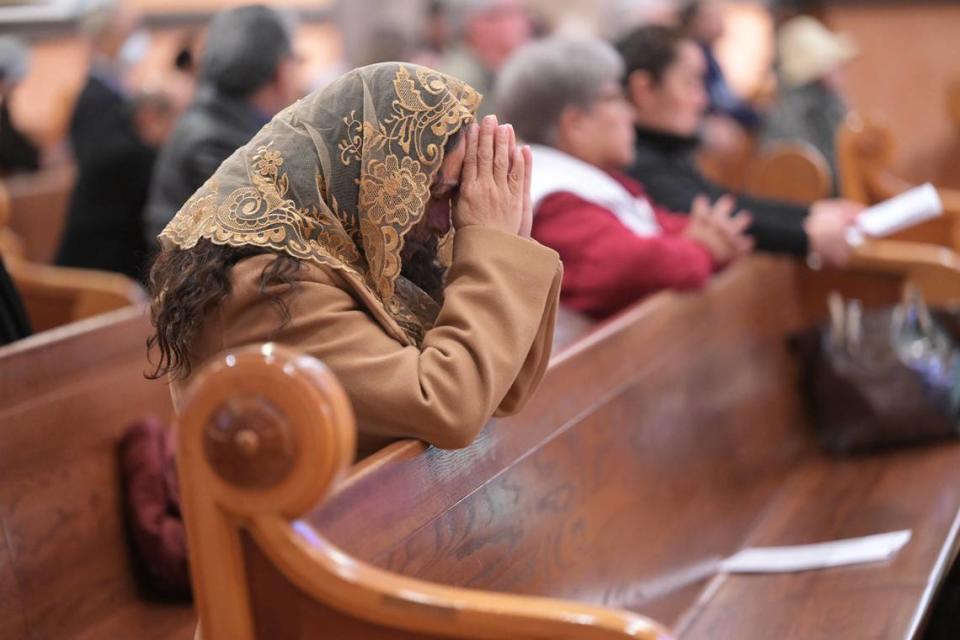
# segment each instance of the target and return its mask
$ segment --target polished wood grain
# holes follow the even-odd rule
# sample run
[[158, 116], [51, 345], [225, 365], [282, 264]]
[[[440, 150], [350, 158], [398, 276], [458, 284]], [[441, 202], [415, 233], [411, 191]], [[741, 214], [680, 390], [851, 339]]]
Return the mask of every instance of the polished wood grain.
[[580, 313], [560, 305], [558, 310], [554, 334], [553, 349], [552, 353], [557, 354], [575, 343], [595, 328], [598, 322]]
[[[948, 526], [960, 506], [960, 451], [953, 445], [885, 454], [847, 461], [824, 458], [815, 445], [801, 409], [785, 338], [814, 313], [802, 308], [803, 271], [789, 262], [759, 257], [721, 276], [702, 295], [663, 294], [600, 326], [562, 353], [550, 367], [542, 390], [520, 416], [491, 423], [475, 444], [462, 452], [442, 452], [415, 444], [400, 444], [369, 459], [309, 517], [312, 524], [352, 556], [372, 559], [379, 566], [408, 575], [451, 584], [516, 593], [541, 593], [638, 611], [674, 626], [680, 637], [769, 638], [768, 628], [782, 629], [799, 611], [778, 609], [772, 595], [754, 607], [746, 600], [717, 599], [716, 560], [746, 545], [816, 541], [912, 526], [921, 543], [904, 555], [915, 577], [896, 592], [899, 614], [885, 618], [883, 635], [861, 637], [906, 638], [927, 610], [930, 595], [955, 546], [957, 532]], [[866, 583], [858, 599], [809, 593], [796, 638], [856, 637], [837, 632], [885, 603], [885, 595]], [[758, 594], [783, 583], [802, 592], [809, 575], [750, 578]], [[804, 535], [765, 538], [768, 526], [779, 517], [790, 517]], [[737, 631], [725, 634], [701, 626], [714, 617]], [[830, 572], [855, 585], [860, 567]], [[750, 623], [737, 624], [738, 607], [749, 607]], [[899, 468], [878, 484], [878, 472], [890, 464]], [[877, 576], [904, 570], [900, 566], [874, 568]], [[803, 512], [790, 514], [790, 505], [803, 505]], [[888, 292], [899, 294], [896, 279]]]
[[[893, 168], [897, 150], [897, 144], [890, 130], [856, 113], [851, 113], [837, 132], [837, 152], [842, 196], [866, 204], [874, 204], [890, 198], [916, 185], [900, 177]], [[895, 234], [890, 239], [936, 244], [960, 250], [960, 192], [950, 189], [938, 188], [944, 207], [944, 215]]]
[[10, 195], [11, 209], [9, 227], [24, 242], [24, 257], [31, 262], [42, 264], [53, 264], [65, 225], [68, 201], [75, 179], [75, 169], [70, 163], [42, 169], [36, 173], [8, 177], [3, 181]]
[[[17, 224], [17, 220], [39, 218], [41, 223], [45, 220], [39, 212], [19, 213], [17, 207], [21, 209], [25, 206], [21, 192], [19, 202], [12, 197], [6, 184], [0, 180], [0, 255], [21, 296], [34, 332], [44, 331], [90, 317], [132, 305], [139, 305], [147, 302], [146, 294], [138, 284], [120, 274], [84, 269], [55, 267], [45, 263], [46, 256], [37, 257], [38, 251], [31, 246], [37, 241], [30, 234], [51, 236], [51, 226]], [[31, 176], [23, 178], [29, 186], [42, 177]]]
[[[868, 305], [893, 304], [900, 298], [903, 285], [908, 281], [917, 286], [930, 304], [944, 306], [955, 304], [960, 300], [960, 257], [952, 248], [942, 246], [943, 242], [914, 242], [902, 239], [913, 234], [923, 237], [929, 233], [938, 238], [946, 237], [951, 231], [943, 221], [934, 221], [943, 228], [901, 232], [895, 240], [882, 239], [868, 240], [854, 249], [850, 262], [845, 269], [805, 270], [801, 273], [800, 292], [811, 323], [826, 316], [826, 299], [832, 290], [851, 298], [856, 298]], [[829, 195], [831, 183], [825, 160], [815, 148], [805, 144], [783, 143], [769, 148], [755, 160], [749, 188], [754, 195], [799, 202], [813, 202]], [[893, 152], [893, 142], [888, 132], [879, 128], [862, 135], [855, 133], [858, 122], [855, 117], [846, 125], [847, 152], [856, 144], [863, 144], [868, 150], [867, 156], [880, 158], [882, 162], [889, 162]]]
[[[575, 640], [640, 638], [650, 640], [666, 637], [662, 627], [636, 614], [543, 598], [530, 598], [448, 587], [386, 571], [346, 555], [309, 524], [293, 520], [322, 499], [353, 458], [356, 438], [353, 416], [344, 390], [319, 362], [282, 347], [270, 344], [242, 349], [212, 361], [202, 369], [186, 394], [178, 423], [178, 461], [191, 556], [191, 569], [205, 640], [298, 639], [314, 638], [321, 631], [337, 638], [471, 638], [476, 639], [551, 638]], [[282, 439], [296, 444], [296, 464], [281, 474], [267, 473], [253, 483], [224, 474], [220, 456], [213, 456], [206, 445], [210, 429], [220, 427], [224, 409], [237, 397], [247, 397], [261, 409], [248, 408], [243, 428], [259, 433], [282, 432]], [[249, 453], [250, 445], [230, 435], [237, 456]], [[250, 420], [248, 415], [260, 412], [284, 419]]]
[[[798, 328], [801, 316], [792, 284], [796, 269], [787, 261], [761, 259], [723, 275], [701, 295], [664, 293], [597, 329], [554, 361], [541, 390], [521, 416], [493, 422], [474, 445], [461, 452], [384, 452], [390, 464], [371, 461], [311, 515], [311, 522], [349, 552], [406, 575], [477, 588], [549, 595], [638, 610], [670, 624], [699, 593], [689, 588], [672, 601], [679, 574], [735, 550], [793, 462], [811, 444], [805, 431], [796, 428], [798, 407], [783, 338], [789, 328]], [[699, 531], [702, 538], [692, 547], [683, 539], [686, 531]]]
[[[811, 274], [868, 302], [899, 294], [903, 273], [811, 272], [787, 259], [754, 256], [719, 275], [700, 293], [661, 293], [605, 322], [574, 330], [580, 336], [555, 355], [539, 391], [519, 415], [492, 421], [470, 447], [446, 452], [415, 442], [400, 442], [362, 461], [332, 487], [351, 451], [345, 397], [319, 363], [274, 345], [250, 348], [217, 358], [190, 389], [180, 424], [180, 462], [196, 589], [207, 640], [308, 639], [323, 630], [342, 638], [536, 638], [627, 637], [632, 624], [641, 638], [662, 633], [650, 618], [672, 626], [674, 637], [747, 639], [852, 637], [909, 638], [921, 627], [939, 583], [956, 552], [960, 506], [960, 447], [953, 443], [836, 460], [821, 453], [803, 412], [788, 338], [818, 315], [809, 279]], [[902, 528], [912, 528], [915, 538], [892, 563], [791, 575], [732, 577], [717, 574], [718, 560], [746, 546], [813, 542]], [[240, 437], [245, 429], [274, 434], [274, 442], [296, 442], [296, 464], [280, 475], [250, 464], [255, 481], [226, 472], [204, 444], [205, 435], [231, 405], [230, 455], [249, 455], [264, 438]], [[230, 403], [247, 398], [244, 412]], [[572, 618], [593, 622], [570, 627]]]
[[11, 255], [6, 261], [7, 269], [15, 283], [22, 299], [34, 331], [40, 332], [122, 308], [141, 305], [147, 302], [146, 293], [138, 284], [121, 274], [95, 270], [52, 266], [30, 262]]
[[126, 425], [151, 413], [168, 421], [173, 410], [165, 383], [146, 381], [145, 341], [150, 328], [143, 308], [131, 308], [58, 329], [0, 348], [0, 558], [0, 638], [15, 640], [42, 640], [124, 638], [184, 640], [192, 636], [193, 616], [190, 606], [147, 603], [139, 595], [130, 566], [120, 503], [120, 480], [115, 448]]
[[894, 559], [884, 563], [794, 574], [763, 576], [721, 576], [684, 629], [677, 629], [681, 638], [699, 639], [760, 637], [758, 628], [771, 637], [801, 640], [820, 638], [917, 638], [930, 601], [956, 555], [960, 483], [957, 478], [960, 467], [960, 447], [954, 443], [840, 460], [819, 456], [805, 463], [789, 480], [748, 539], [747, 545], [764, 546], [818, 542], [907, 528], [914, 532], [910, 542]]
[[821, 153], [813, 146], [803, 142], [779, 142], [766, 147], [754, 158], [747, 176], [745, 190], [755, 196], [771, 198], [802, 204], [807, 204], [829, 196], [832, 190], [833, 179], [826, 161]]

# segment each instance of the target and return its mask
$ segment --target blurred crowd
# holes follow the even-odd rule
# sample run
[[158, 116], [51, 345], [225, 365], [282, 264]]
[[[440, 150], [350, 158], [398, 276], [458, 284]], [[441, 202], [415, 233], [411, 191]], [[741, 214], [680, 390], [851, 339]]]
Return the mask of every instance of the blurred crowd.
[[[741, 96], [728, 82], [715, 48], [725, 29], [723, 0], [643, 0], [596, 3], [507, 0], [434, 0], [414, 4], [418, 17], [414, 34], [383, 21], [369, 32], [353, 63], [401, 60], [427, 65], [464, 80], [484, 95], [479, 116], [494, 114], [514, 125], [519, 138], [534, 144], [538, 209], [535, 236], [559, 249], [566, 263], [578, 261], [577, 248], [611, 219], [583, 214], [592, 208], [609, 213], [634, 232], [618, 250], [643, 259], [623, 273], [643, 272], [641, 279], [615, 299], [591, 301], [605, 275], [591, 272], [581, 283], [564, 283], [571, 297], [582, 288], [586, 299], [574, 305], [595, 316], [608, 313], [641, 294], [666, 286], [696, 286], [710, 273], [754, 247], [843, 263], [846, 249], [840, 238], [853, 213], [842, 201], [826, 201], [800, 206], [730, 194], [700, 174], [693, 156], [705, 147], [723, 152], [750, 138], [765, 143], [781, 139], [802, 140], [816, 148], [835, 170], [834, 132], [846, 111], [841, 70], [856, 54], [855, 46], [811, 17], [781, 12], [772, 17], [777, 29], [775, 79], [760, 96]], [[126, 5], [103, 2], [83, 16], [78, 26], [90, 49], [90, 67], [69, 119], [68, 148], [77, 170], [57, 264], [114, 271], [145, 281], [156, 237], [182, 205], [232, 152], [249, 140], [274, 115], [308, 91], [320, 88], [350, 64], [304, 79], [301, 29], [304, 21], [293, 12], [256, 4], [220, 11], [205, 26], [182, 29], [163, 84], [135, 85], [130, 73], [146, 56], [152, 41], [142, 15]], [[36, 171], [45, 161], [37, 143], [20, 129], [9, 104], [30, 64], [30, 46], [15, 36], [0, 38], [0, 175]], [[623, 244], [625, 236], [613, 233], [610, 241]]]

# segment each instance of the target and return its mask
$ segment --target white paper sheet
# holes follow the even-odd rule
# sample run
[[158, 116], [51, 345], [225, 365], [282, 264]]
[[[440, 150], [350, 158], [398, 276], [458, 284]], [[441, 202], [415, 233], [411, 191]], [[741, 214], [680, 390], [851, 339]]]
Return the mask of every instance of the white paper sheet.
[[728, 558], [721, 565], [721, 570], [730, 573], [759, 573], [792, 572], [887, 560], [898, 552], [911, 538], [911, 530], [893, 532], [816, 544], [776, 547], [763, 547], [747, 548]]
[[936, 189], [931, 183], [926, 183], [866, 209], [859, 214], [855, 226], [848, 231], [847, 237], [848, 243], [855, 246], [863, 242], [864, 236], [883, 237], [941, 215], [943, 211], [943, 204]]

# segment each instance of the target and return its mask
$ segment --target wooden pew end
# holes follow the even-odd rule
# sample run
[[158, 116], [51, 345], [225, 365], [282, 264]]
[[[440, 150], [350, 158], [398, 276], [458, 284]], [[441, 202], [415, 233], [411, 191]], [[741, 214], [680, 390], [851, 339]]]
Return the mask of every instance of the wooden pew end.
[[[270, 637], [303, 638], [320, 629], [345, 631], [337, 638], [485, 638], [540, 637], [582, 639], [667, 638], [666, 629], [642, 616], [622, 611], [550, 599], [494, 593], [445, 586], [392, 573], [358, 561], [333, 546], [311, 524], [295, 520], [322, 500], [349, 467], [355, 453], [355, 420], [345, 392], [328, 369], [317, 360], [273, 343], [228, 352], [201, 368], [185, 397], [178, 425], [178, 461], [194, 591], [205, 640], [250, 640]], [[290, 606], [275, 606], [280, 598]]]

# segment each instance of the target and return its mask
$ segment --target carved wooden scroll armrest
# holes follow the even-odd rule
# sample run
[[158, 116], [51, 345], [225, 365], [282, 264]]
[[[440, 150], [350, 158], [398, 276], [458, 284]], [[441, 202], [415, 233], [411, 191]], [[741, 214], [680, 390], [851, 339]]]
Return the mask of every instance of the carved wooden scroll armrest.
[[[531, 638], [615, 640], [628, 638], [665, 639], [668, 632], [654, 621], [632, 613], [566, 601], [469, 590], [426, 582], [376, 568], [335, 548], [320, 532], [298, 518], [320, 503], [353, 460], [356, 434], [354, 418], [347, 396], [333, 375], [319, 361], [287, 348], [267, 343], [218, 356], [199, 371], [184, 400], [178, 424], [178, 464], [196, 604], [203, 624], [203, 640], [255, 640], [258, 636], [244, 547], [251, 539], [275, 572], [313, 603], [362, 627], [361, 637], [460, 638], [484, 639]], [[334, 625], [316, 631], [337, 638]], [[296, 604], [290, 603], [290, 615], [296, 615]]]

